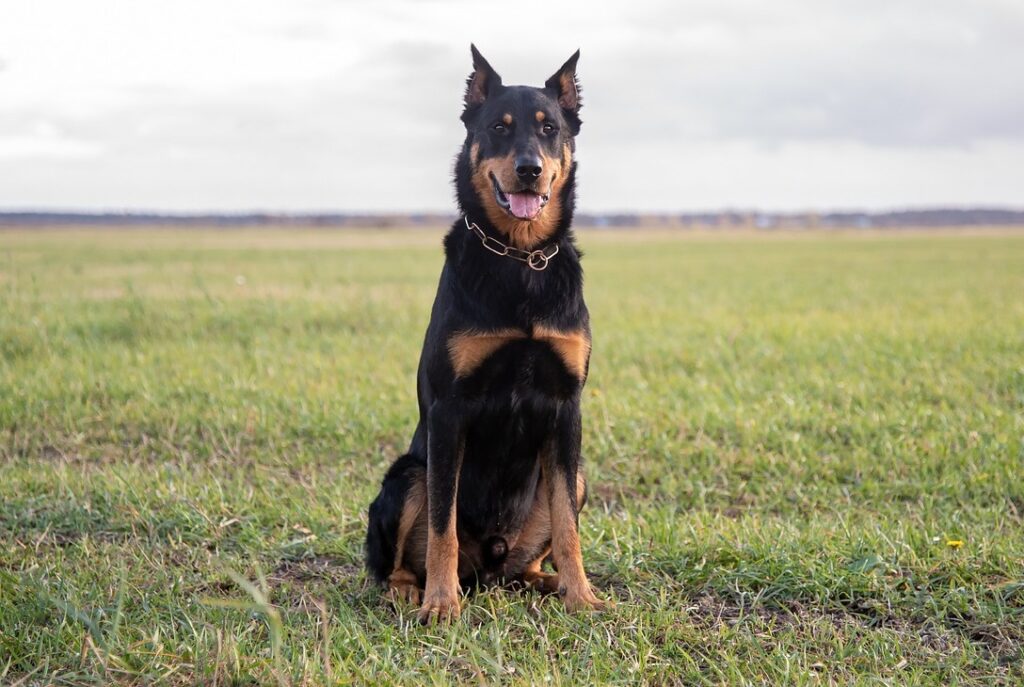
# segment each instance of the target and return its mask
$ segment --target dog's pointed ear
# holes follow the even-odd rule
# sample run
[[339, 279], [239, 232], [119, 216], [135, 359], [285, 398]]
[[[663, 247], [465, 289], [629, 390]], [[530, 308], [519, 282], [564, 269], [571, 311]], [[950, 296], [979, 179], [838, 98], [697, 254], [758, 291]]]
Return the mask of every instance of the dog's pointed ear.
[[545, 82], [545, 87], [555, 94], [560, 105], [563, 109], [573, 113], [578, 112], [581, 106], [580, 88], [576, 76], [576, 66], [581, 52], [577, 50], [565, 63], [560, 69]]
[[471, 44], [471, 49], [474, 70], [467, 80], [467, 86], [465, 96], [465, 103], [467, 107], [473, 107], [482, 104], [495, 89], [501, 85], [501, 77], [489, 64], [475, 46]]

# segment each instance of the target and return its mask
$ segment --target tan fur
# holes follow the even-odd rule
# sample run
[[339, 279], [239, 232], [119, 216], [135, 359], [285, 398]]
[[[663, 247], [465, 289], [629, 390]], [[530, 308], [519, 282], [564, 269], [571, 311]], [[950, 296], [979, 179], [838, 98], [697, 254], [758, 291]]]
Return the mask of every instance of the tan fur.
[[[584, 569], [577, 525], [577, 510], [573, 508], [567, 483], [560, 473], [551, 474], [548, 486], [552, 527], [552, 556], [558, 570], [559, 584], [558, 592], [568, 609], [572, 611], [601, 609], [605, 606], [594, 594], [587, 579]], [[580, 481], [577, 479], [577, 491], [579, 495]]]
[[[457, 618], [460, 614], [458, 565], [459, 561], [459, 545], [457, 531], [457, 499], [453, 499], [451, 505], [445, 530], [439, 533], [432, 521], [427, 526], [426, 573], [426, 588], [423, 595], [423, 601], [417, 617], [421, 622], [426, 622], [434, 618], [441, 621]], [[458, 492], [458, 475], [461, 469], [463, 445], [459, 447], [455, 467], [456, 480], [455, 493]]]
[[537, 111], [535, 115], [536, 121], [538, 122], [542, 122], [545, 120], [546, 116], [544, 112], [542, 111]]
[[457, 377], [464, 377], [470, 374], [492, 354], [503, 346], [512, 341], [526, 338], [526, 333], [520, 330], [512, 329], [503, 329], [484, 333], [470, 332], [459, 332], [449, 338], [447, 345], [453, 368]]
[[503, 123], [507, 126], [511, 125], [513, 121], [513, 118], [511, 114], [507, 113], [505, 113], [502, 119]]
[[533, 338], [548, 343], [555, 351], [562, 360], [568, 370], [581, 379], [585, 376], [591, 347], [591, 343], [586, 333], [582, 330], [570, 332], [563, 332], [541, 325], [536, 325], [533, 331]]
[[509, 575], [517, 575], [529, 569], [533, 562], [542, 561], [550, 551], [551, 531], [550, 505], [548, 495], [548, 489], [543, 472], [535, 492], [533, 503], [520, 531], [513, 537], [505, 537], [509, 543], [509, 553], [503, 566]]
[[491, 158], [481, 161], [475, 168], [472, 181], [490, 222], [509, 239], [511, 245], [524, 250], [532, 250], [549, 238], [558, 226], [562, 212], [560, 195], [572, 163], [571, 149], [566, 144], [561, 160], [544, 156], [542, 165], [546, 175], [550, 173], [549, 201], [535, 220], [518, 220], [497, 204], [490, 176], [492, 172], [502, 190], [519, 186], [515, 171], [514, 155], [510, 154], [501, 158]]
[[432, 527], [428, 527], [428, 537], [426, 567], [426, 587], [418, 617], [422, 622], [434, 617], [442, 621], [458, 617], [460, 613], [459, 598], [458, 559], [459, 548], [453, 516], [451, 525], [443, 534], [437, 534]]
[[542, 570], [543, 561], [550, 551], [549, 547], [541, 556], [531, 562], [523, 572], [522, 578], [524, 583], [531, 588], [543, 594], [552, 594], [557, 593], [560, 585], [559, 577], [557, 573], [550, 573]]
[[394, 567], [387, 580], [388, 595], [394, 601], [402, 600], [419, 605], [421, 598], [421, 590], [418, 583], [417, 572], [423, 573], [422, 557], [425, 548], [426, 520], [425, 506], [426, 502], [425, 473], [421, 470], [410, 476], [411, 482], [406, 495], [397, 531]]
[[406, 569], [397, 569], [388, 577], [387, 584], [388, 589], [387, 594], [393, 602], [403, 601], [413, 604], [419, 604], [421, 599], [421, 592], [416, 575]]
[[[447, 344], [450, 359], [457, 378], [463, 378], [471, 374], [495, 352], [510, 342], [527, 338], [527, 333], [516, 329], [501, 329], [489, 332], [458, 332], [450, 337]], [[536, 325], [530, 338], [546, 343], [551, 347], [571, 373], [582, 379], [586, 374], [591, 343], [585, 331], [562, 331], [542, 325]]]
[[[534, 504], [519, 535], [517, 546], [511, 552], [505, 568], [514, 574], [521, 568], [522, 581], [530, 587], [544, 594], [555, 593], [560, 589], [560, 579], [558, 575], [542, 570], [543, 562], [551, 552], [552, 524], [549, 493], [546, 481], [543, 475], [538, 485]], [[583, 500], [586, 486], [584, 474], [580, 471], [577, 475], [577, 508]]]
[[397, 532], [394, 570], [398, 571], [404, 568], [403, 560], [407, 547], [407, 542], [421, 514], [426, 503], [425, 482], [422, 472], [419, 472], [419, 478], [411, 477], [412, 481], [408, 489], [400, 518]]

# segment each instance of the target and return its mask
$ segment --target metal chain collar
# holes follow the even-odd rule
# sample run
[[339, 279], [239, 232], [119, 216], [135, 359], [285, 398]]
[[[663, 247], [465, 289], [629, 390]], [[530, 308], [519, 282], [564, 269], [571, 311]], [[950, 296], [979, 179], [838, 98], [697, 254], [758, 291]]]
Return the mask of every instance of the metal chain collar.
[[[536, 271], [542, 271], [547, 268], [548, 262], [559, 253], [559, 247], [556, 243], [545, 249], [540, 249], [532, 251], [527, 251], [507, 245], [488, 235], [475, 223], [470, 223], [467, 214], [464, 219], [467, 229], [473, 232], [481, 241], [484, 248], [500, 256], [508, 257], [525, 263], [532, 269]], [[554, 248], [548, 255], [547, 250]]]

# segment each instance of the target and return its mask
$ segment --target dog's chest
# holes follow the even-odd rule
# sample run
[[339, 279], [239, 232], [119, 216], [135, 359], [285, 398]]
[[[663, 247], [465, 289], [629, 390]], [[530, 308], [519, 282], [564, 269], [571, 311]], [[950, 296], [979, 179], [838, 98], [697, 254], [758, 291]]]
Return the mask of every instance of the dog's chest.
[[556, 371], [580, 382], [585, 378], [591, 345], [589, 333], [582, 329], [558, 329], [536, 324], [530, 331], [513, 328], [485, 331], [459, 331], [448, 337], [447, 348], [451, 365], [457, 379], [469, 379], [479, 375], [520, 379], [552, 371], [550, 367], [558, 367]]

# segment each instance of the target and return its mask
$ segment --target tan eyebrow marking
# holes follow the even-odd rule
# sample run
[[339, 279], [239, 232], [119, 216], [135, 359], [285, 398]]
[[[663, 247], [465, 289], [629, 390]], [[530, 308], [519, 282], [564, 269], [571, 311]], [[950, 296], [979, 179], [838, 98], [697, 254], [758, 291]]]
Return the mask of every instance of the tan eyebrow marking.
[[546, 116], [544, 112], [542, 111], [537, 111], [535, 116], [537, 121], [540, 122], [544, 121], [544, 120]]
[[511, 125], [513, 120], [512, 115], [507, 113], [503, 116], [502, 122], [503, 121], [506, 126]]

